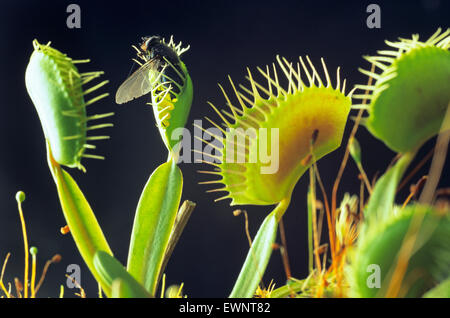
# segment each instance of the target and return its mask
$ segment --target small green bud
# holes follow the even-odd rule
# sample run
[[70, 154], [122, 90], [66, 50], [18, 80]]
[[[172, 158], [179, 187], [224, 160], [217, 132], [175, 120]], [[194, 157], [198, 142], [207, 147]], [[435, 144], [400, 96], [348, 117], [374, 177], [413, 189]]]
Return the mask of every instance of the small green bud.
[[30, 248], [30, 254], [34, 256], [37, 255], [38, 251], [37, 247], [33, 246]]
[[23, 203], [21, 202], [25, 201], [25, 199], [26, 197], [24, 192], [22, 191], [18, 191], [16, 194], [16, 201], [19, 203]]

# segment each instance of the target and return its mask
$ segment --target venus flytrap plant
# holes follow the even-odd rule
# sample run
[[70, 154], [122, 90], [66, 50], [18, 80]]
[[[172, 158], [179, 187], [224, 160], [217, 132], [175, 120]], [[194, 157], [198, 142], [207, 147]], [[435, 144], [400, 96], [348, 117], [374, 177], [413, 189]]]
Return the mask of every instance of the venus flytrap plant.
[[[313, 161], [304, 159], [313, 156], [317, 160], [337, 148], [340, 144], [344, 128], [351, 104], [350, 97], [344, 94], [345, 85], [340, 82], [338, 69], [336, 88], [332, 87], [328, 72], [322, 59], [326, 80], [324, 84], [311, 62], [307, 57], [308, 69], [302, 57], [295, 67], [286, 60], [278, 57], [278, 64], [289, 82], [287, 90], [279, 84], [278, 75], [274, 64], [273, 79], [268, 68], [259, 72], [268, 80], [268, 89], [253, 80], [250, 71], [248, 78], [251, 85], [251, 90], [241, 86], [242, 91], [247, 93], [250, 97], [235, 89], [234, 83], [230, 80], [241, 108], [234, 106], [224, 91], [231, 113], [222, 110], [232, 121], [228, 120], [211, 104], [222, 119], [228, 131], [214, 123], [215, 127], [221, 130], [225, 137], [215, 136], [223, 145], [220, 165], [211, 163], [221, 171], [212, 172], [222, 178], [207, 183], [225, 184], [223, 188], [209, 190], [229, 193], [215, 201], [231, 198], [231, 205], [243, 204], [264, 205], [275, 204], [289, 198], [294, 186]], [[262, 150], [276, 150], [278, 147], [278, 154], [274, 162], [276, 169], [267, 169], [267, 163], [263, 162], [261, 156]], [[301, 69], [305, 72], [309, 84], [304, 84], [300, 76]], [[316, 135], [312, 155], [311, 153], [311, 139]], [[260, 95], [259, 90], [268, 97], [264, 98]], [[236, 153], [237, 160], [233, 159]]]
[[[248, 75], [251, 89], [241, 86], [240, 92], [229, 79], [240, 107], [234, 105], [221, 86], [231, 113], [225, 110], [219, 111], [214, 105], [210, 104], [223, 121], [226, 130], [206, 117], [225, 136], [212, 135], [223, 144], [213, 159], [220, 159], [220, 163], [204, 161], [213, 166], [214, 170], [199, 172], [208, 174], [217, 175], [219, 179], [203, 182], [203, 184], [223, 184], [223, 186], [208, 192], [225, 191], [226, 195], [216, 200], [231, 199], [231, 204], [270, 205], [277, 204], [276, 208], [264, 220], [254, 240], [230, 297], [252, 297], [263, 275], [272, 251], [272, 245], [276, 237], [278, 223], [288, 207], [293, 189], [298, 180], [315, 161], [339, 147], [351, 105], [351, 92], [345, 96], [345, 82], [341, 82], [338, 68], [337, 75], [337, 84], [333, 87], [323, 59], [322, 64], [325, 75], [324, 82], [307, 56], [306, 62], [302, 57], [296, 65], [283, 58], [277, 57], [278, 65], [288, 82], [288, 88], [283, 88], [280, 84], [275, 63], [273, 67], [273, 76], [269, 70], [257, 69], [268, 81], [267, 89], [255, 81], [249, 70]], [[267, 164], [261, 157], [261, 140], [265, 142], [264, 146], [272, 152], [279, 146], [275, 164], [278, 169], [265, 169]], [[307, 85], [302, 81], [303, 74], [307, 77]], [[237, 154], [237, 161], [233, 154]]]
[[397, 163], [381, 177], [375, 186], [376, 190], [372, 195], [367, 207], [364, 212], [368, 223], [372, 217], [389, 214], [392, 208], [398, 185], [409, 164], [422, 144], [441, 130], [450, 128], [442, 125], [450, 100], [450, 54], [448, 50], [450, 46], [450, 28], [442, 33], [439, 28], [426, 42], [419, 41], [419, 35], [413, 35], [411, 39], [402, 39], [398, 42], [385, 42], [395, 50], [378, 51], [379, 56], [368, 56], [364, 58], [380, 69], [382, 74], [360, 69], [360, 71], [376, 81], [373, 85], [356, 85], [356, 89], [367, 90], [370, 94], [355, 94], [354, 99], [370, 99], [370, 106], [360, 105], [354, 105], [368, 110], [369, 116], [362, 121], [369, 131], [393, 150], [403, 154]]
[[[371, 102], [367, 109], [370, 116], [364, 121], [368, 130], [393, 150], [402, 154], [400, 158], [377, 182], [364, 213], [365, 220], [361, 227], [360, 236], [351, 263], [351, 279], [355, 284], [356, 296], [367, 297], [382, 296], [386, 297], [421, 296], [429, 287], [449, 277], [450, 252], [446, 243], [450, 232], [448, 207], [439, 212], [433, 206], [414, 203], [401, 209], [394, 204], [398, 185], [406, 169], [423, 143], [440, 132], [450, 129], [448, 111], [450, 99], [450, 29], [442, 33], [439, 28], [427, 41], [421, 42], [418, 35], [413, 35], [412, 39], [402, 39], [394, 43], [386, 41], [387, 44], [397, 50], [379, 51], [379, 56], [365, 58], [382, 70], [381, 74], [360, 70], [377, 81], [371, 86], [357, 85], [358, 88], [371, 91], [371, 95], [355, 95], [355, 98], [370, 98]], [[381, 268], [382, 280], [380, 289], [369, 288], [367, 284], [368, 274], [366, 270], [369, 264], [377, 264]], [[434, 180], [440, 177], [433, 175]]]
[[[397, 206], [395, 200], [398, 187], [403, 175], [420, 147], [428, 139], [449, 129], [448, 111], [450, 70], [449, 65], [449, 31], [442, 33], [438, 30], [428, 41], [420, 42], [416, 34], [411, 40], [402, 40], [397, 43], [387, 42], [396, 51], [380, 51], [378, 56], [365, 58], [380, 69], [382, 74], [361, 70], [369, 77], [369, 84], [355, 86], [367, 93], [353, 95], [355, 99], [370, 100], [370, 105], [360, 104], [353, 107], [367, 110], [370, 116], [362, 121], [370, 132], [399, 154], [397, 160], [376, 183], [372, 190], [362, 167], [361, 149], [352, 132], [349, 142], [349, 151], [360, 171], [370, 197], [366, 206], [361, 190], [359, 208], [360, 216], [353, 220], [347, 220], [347, 209], [356, 209], [357, 205], [344, 198], [339, 209], [333, 211], [336, 216], [334, 232], [337, 252], [329, 267], [317, 281], [317, 275], [309, 275], [306, 282], [292, 288], [289, 284], [275, 290], [272, 294], [276, 294], [304, 297], [330, 296], [385, 297], [421, 297], [426, 290], [445, 279], [449, 274], [450, 255], [448, 246], [449, 224], [449, 208], [445, 204], [441, 207], [430, 205], [433, 199], [423, 200], [429, 204], [409, 203], [419, 189], [415, 186], [403, 205]], [[438, 137], [436, 152], [445, 157]], [[440, 172], [430, 171], [429, 178], [438, 179]], [[371, 272], [372, 266], [379, 268], [379, 272]], [[375, 287], [378, 273], [380, 285]], [[446, 289], [445, 280], [439, 288]], [[439, 294], [447, 294], [445, 290], [439, 290]]]
[[[336, 85], [332, 85], [329, 73], [322, 58], [324, 81], [308, 57], [293, 63], [277, 56], [277, 63], [258, 70], [267, 81], [267, 86], [259, 84], [248, 70], [249, 89], [230, 80], [237, 103], [233, 102], [221, 86], [229, 110], [220, 109], [209, 103], [222, 120], [220, 125], [206, 118], [215, 127], [204, 131], [221, 144], [203, 140], [215, 153], [201, 153], [214, 169], [200, 172], [218, 177], [201, 183], [220, 186], [207, 192], [227, 192], [215, 201], [231, 199], [230, 205], [275, 205], [259, 228], [229, 297], [341, 297], [346, 296], [371, 297], [421, 296], [434, 285], [442, 283], [424, 296], [448, 293], [450, 221], [448, 205], [436, 203], [434, 191], [443, 165], [450, 135], [443, 133], [450, 128], [450, 53], [450, 29], [442, 33], [440, 29], [424, 43], [417, 36], [387, 44], [395, 50], [379, 51], [379, 56], [364, 57], [382, 72], [360, 70], [369, 77], [368, 85], [355, 85], [365, 94], [346, 93], [338, 68]], [[187, 201], [180, 207], [183, 177], [178, 165], [181, 142], [175, 135], [186, 124], [193, 98], [193, 85], [187, 69], [179, 57], [190, 48], [156, 36], [144, 38], [139, 48], [134, 47], [138, 53], [140, 68], [118, 88], [115, 102], [123, 103], [149, 93], [159, 133], [168, 151], [167, 161], [156, 168], [145, 185], [137, 206], [126, 269], [114, 257], [91, 208], [77, 184], [61, 166], [86, 170], [81, 163], [82, 158], [103, 158], [85, 151], [96, 148], [89, 141], [110, 138], [106, 136], [88, 136], [88, 131], [110, 127], [110, 123], [88, 126], [89, 122], [108, 117], [113, 113], [87, 116], [86, 106], [108, 95], [103, 94], [86, 102], [84, 97], [104, 85], [105, 81], [86, 89], [84, 85], [100, 76], [102, 72], [79, 73], [75, 61], [47, 45], [33, 41], [34, 50], [25, 75], [27, 89], [39, 115], [47, 143], [47, 157], [66, 221], [82, 257], [108, 297], [155, 297], [162, 278], [161, 296], [166, 292], [164, 269], [195, 204]], [[275, 289], [271, 282], [267, 290], [258, 287], [270, 258], [282, 218], [289, 206], [294, 187], [308, 169], [310, 182], [308, 200], [309, 275], [301, 280], [290, 278], [286, 285]], [[364, 109], [370, 114], [362, 122], [372, 134], [398, 153], [398, 159], [372, 187], [362, 165], [361, 147], [354, 136]], [[402, 206], [395, 202], [400, 180], [423, 143], [440, 133], [435, 150], [440, 161], [432, 167], [419, 202], [414, 201], [420, 186], [415, 187]], [[332, 195], [331, 209], [317, 167], [317, 161], [340, 146], [349, 113], [352, 108], [360, 109]], [[349, 154], [361, 173], [361, 188], [359, 198], [346, 194], [339, 206], [336, 199], [337, 187]], [[34, 297], [40, 284], [35, 285], [36, 252], [33, 248], [31, 280], [26, 266], [24, 295]], [[377, 264], [382, 273], [381, 288], [373, 289], [368, 284], [368, 265]], [[320, 243], [321, 219], [326, 211], [330, 245]], [[0, 280], [0, 287], [7, 296], [12, 296], [3, 283], [3, 268]], [[352, 106], [351, 97], [364, 100], [362, 104]], [[182, 285], [169, 294], [181, 296]], [[315, 198], [320, 190], [323, 197], [323, 205]], [[364, 185], [370, 195], [368, 202], [364, 197]], [[327, 258], [328, 249], [331, 253], [331, 264]]]
[[[130, 243], [128, 258], [127, 269], [132, 276], [145, 287], [151, 295], [155, 295], [159, 281], [174, 245], [177, 241], [186, 222], [176, 222], [180, 204], [183, 181], [182, 172], [177, 165], [179, 149], [178, 144], [179, 140], [172, 139], [172, 133], [175, 129], [184, 128], [192, 104], [193, 90], [192, 82], [186, 67], [180, 59], [180, 55], [189, 49], [189, 47], [182, 48], [180, 43], [176, 46], [172, 37], [168, 43], [158, 37], [143, 38], [140, 51], [137, 47], [138, 54], [145, 62], [137, 72], [147, 71], [143, 83], [150, 83], [151, 106], [153, 107], [156, 122], [163, 140], [169, 152], [167, 162], [162, 164], [153, 172], [143, 190], [137, 208]], [[185, 220], [193, 209], [180, 209], [181, 218]], [[116, 100], [126, 93], [124, 89], [129, 79], [118, 90]], [[132, 74], [131, 81], [137, 76]]]
[[26, 70], [25, 79], [27, 90], [39, 115], [47, 143], [48, 164], [56, 185], [64, 216], [80, 253], [93, 275], [99, 282], [106, 294], [110, 296], [110, 287], [100, 276], [93, 263], [94, 257], [97, 251], [112, 253], [93, 212], [83, 194], [74, 180], [61, 166], [75, 167], [85, 171], [81, 163], [81, 157], [102, 158], [94, 155], [86, 155], [84, 150], [95, 147], [86, 143], [89, 140], [107, 139], [107, 136], [87, 136], [87, 131], [111, 126], [111, 124], [101, 124], [88, 127], [86, 122], [110, 116], [112, 113], [90, 116], [86, 115], [86, 106], [108, 95], [103, 94], [86, 102], [83, 97], [107, 83], [107, 80], [86, 90], [82, 86], [99, 77], [103, 72], [79, 73], [75, 66], [76, 62], [88, 62], [88, 60], [75, 61], [55, 49], [50, 47], [50, 43], [43, 45], [33, 40], [34, 51]]
[[[155, 118], [162, 138], [169, 152], [169, 156], [177, 156], [178, 149], [173, 149], [179, 141], [172, 136], [175, 129], [184, 128], [189, 114], [193, 98], [193, 85], [185, 63], [180, 59], [178, 65], [175, 65], [167, 59], [165, 59], [166, 64], [161, 72], [159, 72], [159, 82], [152, 90], [150, 95], [152, 100], [150, 104], [153, 108]], [[182, 42], [175, 44], [172, 36], [167, 44], [179, 57], [185, 52], [189, 50], [190, 46], [182, 47]]]
[[176, 59], [160, 56], [157, 67], [148, 69], [146, 75], [151, 84], [149, 89], [156, 118], [163, 139], [169, 151], [168, 161], [155, 170], [145, 188], [140, 200], [133, 229], [128, 266], [129, 274], [112, 255], [111, 251], [93, 212], [83, 194], [73, 179], [60, 165], [86, 170], [81, 164], [81, 157], [100, 158], [103, 157], [85, 153], [85, 149], [95, 149], [95, 146], [85, 143], [89, 140], [107, 139], [107, 136], [87, 136], [88, 131], [112, 126], [112, 124], [101, 124], [87, 127], [88, 121], [109, 117], [113, 113], [87, 116], [85, 107], [108, 95], [104, 94], [85, 102], [84, 96], [103, 86], [107, 80], [86, 90], [81, 86], [100, 76], [103, 72], [79, 73], [74, 63], [87, 61], [74, 61], [48, 45], [42, 45], [35, 41], [33, 43], [35, 50], [32, 55], [25, 76], [27, 89], [39, 115], [47, 142], [48, 164], [56, 184], [63, 212], [71, 233], [82, 256], [94, 276], [107, 296], [149, 297], [155, 294], [157, 283], [165, 265], [180, 235], [194, 204], [183, 205], [177, 219], [177, 214], [181, 196], [182, 180], [181, 171], [176, 164], [179, 150], [169, 138], [173, 129], [183, 127], [186, 122], [192, 100], [192, 83], [185, 66], [179, 59], [179, 55], [188, 49], [174, 44], [172, 38], [167, 44], [162, 40], [162, 44], [176, 55]]

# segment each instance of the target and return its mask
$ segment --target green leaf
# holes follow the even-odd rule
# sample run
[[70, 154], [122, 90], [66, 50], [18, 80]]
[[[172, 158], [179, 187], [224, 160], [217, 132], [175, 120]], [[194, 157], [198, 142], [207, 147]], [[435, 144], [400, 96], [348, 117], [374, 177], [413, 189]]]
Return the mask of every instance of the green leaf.
[[159, 166], [150, 177], [141, 195], [136, 212], [131, 238], [127, 269], [134, 278], [145, 286], [146, 289], [153, 295], [155, 295], [159, 276], [163, 262], [169, 239], [174, 224], [181, 198], [183, 178], [181, 172], [174, 159]]
[[267, 216], [261, 226], [252, 244], [238, 278], [232, 291], [229, 297], [232, 298], [249, 298], [253, 296], [258, 285], [262, 278], [272, 252], [272, 246], [275, 240], [278, 224], [276, 215], [274, 211]]
[[398, 185], [406, 169], [414, 157], [416, 152], [412, 152], [410, 153], [405, 153], [377, 182], [371, 195], [368, 205], [364, 211], [364, 215], [366, 219], [370, 220], [370, 218], [382, 218], [386, 217], [386, 213], [388, 213], [392, 210]]
[[426, 298], [450, 298], [450, 277], [438, 285], [426, 293], [425, 293], [423, 297]]
[[119, 261], [109, 254], [99, 250], [94, 257], [94, 266], [104, 282], [108, 285], [111, 290], [111, 297], [116, 298], [147, 298], [151, 297], [144, 287], [137, 282], [125, 269]]
[[110, 287], [102, 280], [93, 263], [94, 256], [98, 251], [102, 251], [113, 254], [108, 244], [93, 212], [83, 194], [76, 183], [68, 173], [62, 169], [58, 163], [51, 156], [50, 148], [48, 146], [48, 160], [49, 166], [56, 184], [57, 190], [64, 216], [69, 227], [72, 236], [80, 253], [93, 275], [100, 284], [106, 295], [110, 296], [111, 292]]

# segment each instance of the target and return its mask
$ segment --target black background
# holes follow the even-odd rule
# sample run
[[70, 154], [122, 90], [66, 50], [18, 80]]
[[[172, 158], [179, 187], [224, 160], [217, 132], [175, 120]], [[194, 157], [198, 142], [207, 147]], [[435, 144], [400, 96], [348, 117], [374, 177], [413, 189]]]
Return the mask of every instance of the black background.
[[[381, 6], [381, 29], [368, 29], [366, 23], [368, 1], [75, 1], [81, 8], [81, 29], [67, 29], [66, 22], [68, 1], [2, 1], [0, 11], [0, 223], [0, 257], [2, 261], [8, 251], [13, 253], [5, 272], [5, 281], [12, 281], [14, 276], [23, 276], [23, 253], [19, 219], [14, 196], [17, 190], [24, 190], [28, 196], [24, 206], [30, 244], [38, 247], [39, 273], [45, 260], [57, 253], [62, 254], [62, 262], [52, 267], [38, 296], [57, 297], [60, 285], [65, 283], [65, 268], [73, 263], [82, 265], [81, 283], [89, 296], [96, 297], [97, 285], [84, 265], [70, 235], [62, 236], [58, 230], [65, 224], [46, 160], [45, 145], [40, 123], [24, 85], [24, 74], [32, 49], [32, 40], [36, 38], [43, 44], [51, 40], [53, 46], [75, 59], [91, 58], [92, 62], [79, 67], [81, 72], [103, 70], [109, 82], [105, 90], [112, 95], [91, 107], [91, 113], [116, 112], [112, 120], [116, 127], [107, 131], [113, 139], [98, 143], [98, 154], [106, 155], [106, 161], [85, 160], [87, 175], [75, 170], [70, 171], [87, 197], [117, 258], [125, 264], [135, 208], [142, 189], [151, 172], [166, 159], [166, 152], [155, 125], [151, 108], [145, 105], [146, 99], [142, 98], [122, 106], [116, 105], [113, 98], [116, 90], [129, 72], [134, 51], [131, 47], [144, 35], [159, 34], [192, 45], [183, 59], [189, 69], [194, 85], [194, 99], [187, 127], [191, 129], [193, 120], [208, 116], [216, 118], [206, 102], [211, 101], [221, 107], [225, 102], [216, 83], [222, 83], [229, 92], [226, 76], [230, 75], [238, 83], [245, 83], [245, 67], [253, 69], [273, 62], [277, 53], [291, 60], [308, 54], [317, 66], [323, 56], [331, 73], [340, 65], [350, 87], [368, 79], [356, 69], [370, 66], [360, 57], [385, 48], [384, 41], [419, 33], [424, 40], [434, 33], [438, 27], [448, 28], [450, 0], [424, 0], [420, 1], [373, 1]], [[244, 229], [243, 217], [234, 217], [227, 201], [213, 202], [215, 195], [205, 193], [206, 187], [196, 183], [206, 179], [195, 171], [204, 167], [197, 164], [182, 164], [184, 179], [183, 198], [196, 202], [197, 206], [167, 267], [167, 284], [185, 283], [185, 291], [189, 297], [224, 297], [229, 294], [248, 250]], [[289, 254], [293, 276], [303, 278], [307, 270], [307, 250], [306, 203], [307, 177], [298, 182], [285, 218]], [[363, 163], [370, 178], [385, 168], [395, 154], [361, 128], [357, 135], [363, 150]], [[319, 168], [329, 194], [344, 152], [342, 148], [319, 161]], [[339, 198], [346, 192], [357, 193], [359, 186], [356, 167], [350, 160], [340, 188]], [[285, 278], [279, 252], [274, 251], [265, 278], [266, 285], [272, 278], [279, 287]], [[250, 231], [253, 236], [270, 207], [245, 207], [249, 211]], [[439, 186], [450, 185], [447, 163]], [[435, 141], [429, 141], [418, 155], [423, 156]], [[72, 297], [74, 291], [66, 289], [66, 297]], [[350, 121], [345, 133], [347, 138], [351, 127]], [[403, 191], [398, 198], [403, 199], [408, 192]], [[428, 165], [420, 173], [427, 173]]]

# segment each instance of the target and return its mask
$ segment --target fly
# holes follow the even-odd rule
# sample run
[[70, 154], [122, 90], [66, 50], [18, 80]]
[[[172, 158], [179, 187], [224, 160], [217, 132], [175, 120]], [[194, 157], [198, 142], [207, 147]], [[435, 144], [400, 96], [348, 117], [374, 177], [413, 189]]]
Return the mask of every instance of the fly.
[[137, 70], [122, 83], [116, 93], [116, 104], [122, 104], [149, 93], [159, 82], [166, 83], [168, 78], [171, 81], [175, 76], [170, 77], [165, 73], [168, 73], [165, 66], [169, 65], [178, 70], [180, 62], [178, 54], [170, 47], [164, 43], [163, 39], [159, 36], [143, 37], [139, 47], [133, 46], [137, 51], [137, 56], [145, 62], [142, 64], [135, 60], [141, 67]]

